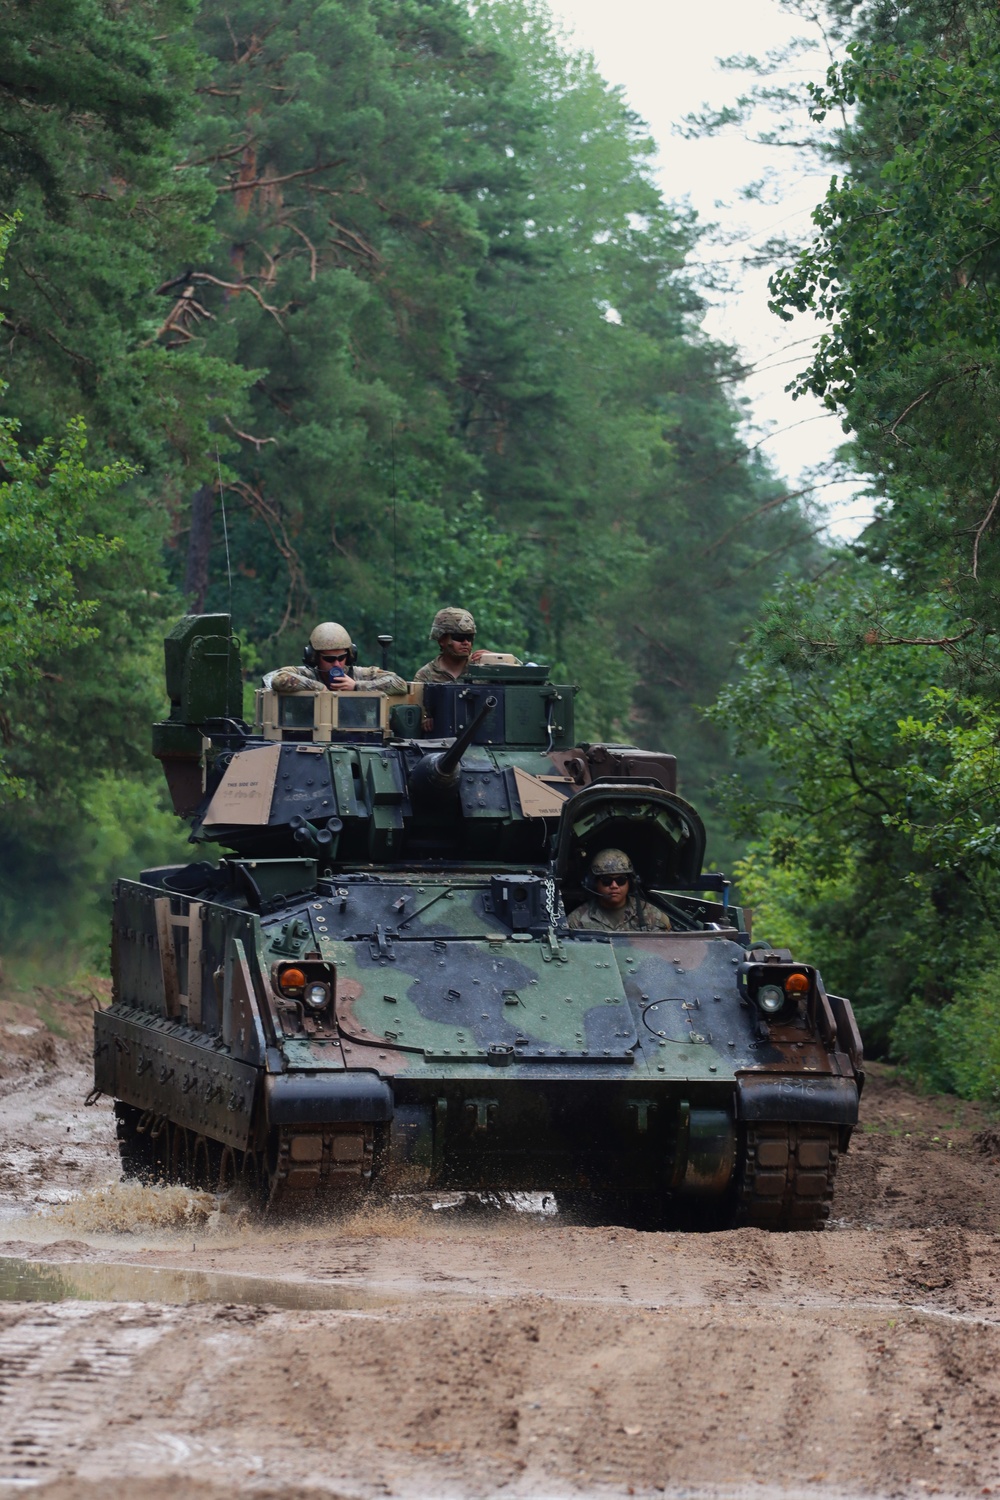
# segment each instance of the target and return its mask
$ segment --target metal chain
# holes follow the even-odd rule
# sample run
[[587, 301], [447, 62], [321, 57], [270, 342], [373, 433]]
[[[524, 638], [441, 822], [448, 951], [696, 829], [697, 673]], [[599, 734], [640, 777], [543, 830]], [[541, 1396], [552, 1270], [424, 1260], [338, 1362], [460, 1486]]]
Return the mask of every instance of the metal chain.
[[556, 891], [554, 879], [546, 877], [544, 881], [544, 904], [550, 927], [555, 927], [556, 923], [555, 907]]

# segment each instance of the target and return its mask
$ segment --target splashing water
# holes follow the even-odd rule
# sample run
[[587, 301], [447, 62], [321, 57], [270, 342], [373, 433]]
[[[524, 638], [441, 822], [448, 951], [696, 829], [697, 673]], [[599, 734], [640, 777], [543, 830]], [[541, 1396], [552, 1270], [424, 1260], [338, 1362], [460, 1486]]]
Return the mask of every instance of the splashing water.
[[218, 1201], [213, 1194], [175, 1185], [145, 1185], [135, 1181], [122, 1181], [94, 1189], [69, 1202], [48, 1210], [44, 1216], [46, 1222], [81, 1233], [142, 1234], [152, 1230], [189, 1229], [206, 1225], [218, 1209]]

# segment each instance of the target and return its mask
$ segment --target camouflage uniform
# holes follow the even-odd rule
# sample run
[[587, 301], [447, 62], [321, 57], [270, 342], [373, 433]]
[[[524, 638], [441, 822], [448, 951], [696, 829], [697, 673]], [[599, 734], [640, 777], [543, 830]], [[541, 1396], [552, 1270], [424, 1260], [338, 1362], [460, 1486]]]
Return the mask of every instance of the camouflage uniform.
[[[432, 623], [429, 639], [438, 643], [443, 636], [458, 632], [468, 634], [475, 638], [476, 628], [474, 618], [467, 610], [454, 606], [446, 606], [437, 612]], [[429, 683], [450, 683], [462, 680], [465, 672], [454, 674], [445, 667], [443, 654], [439, 654], [435, 659], [423, 665], [414, 675], [414, 681]]]
[[[326, 686], [317, 669], [302, 665], [279, 668], [265, 676], [264, 687], [279, 693], [307, 691], [317, 692], [325, 690]], [[348, 674], [367, 690], [383, 692], [390, 695], [402, 695], [408, 692], [407, 683], [395, 673], [372, 666], [354, 666]]]
[[445, 668], [443, 655], [439, 655], [438, 657], [422, 666], [414, 675], [414, 681], [429, 683], [451, 683], [461, 681], [466, 677], [464, 672], [456, 676]]
[[568, 922], [570, 930], [641, 931], [662, 931], [671, 930], [671, 924], [666, 914], [646, 901], [641, 902], [642, 924], [637, 896], [630, 894], [624, 906], [617, 910], [604, 910], [595, 896], [575, 909], [569, 917]]

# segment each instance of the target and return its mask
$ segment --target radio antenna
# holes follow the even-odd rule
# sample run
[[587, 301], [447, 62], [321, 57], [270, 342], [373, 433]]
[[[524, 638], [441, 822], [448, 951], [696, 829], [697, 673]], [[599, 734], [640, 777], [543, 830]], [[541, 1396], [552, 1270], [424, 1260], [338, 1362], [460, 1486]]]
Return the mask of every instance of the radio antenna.
[[224, 492], [224, 488], [221, 471], [221, 461], [217, 444], [216, 454], [219, 492], [224, 536], [227, 572], [229, 613], [232, 621], [232, 580], [230, 550]]
[[[394, 424], [394, 420], [390, 422], [391, 445], [392, 521], [393, 579], [393, 641], [398, 643], [397, 576], [397, 503]], [[394, 666], [397, 659], [394, 652]], [[398, 644], [395, 649], [398, 653]]]
[[[221, 471], [221, 461], [217, 444], [216, 447], [217, 472], [224, 537], [226, 560], [228, 591], [228, 611], [230, 623], [230, 643], [232, 642], [233, 610], [231, 561], [224, 488]], [[230, 673], [227, 668], [227, 708], [232, 713], [232, 709], [228, 699], [228, 693]]]

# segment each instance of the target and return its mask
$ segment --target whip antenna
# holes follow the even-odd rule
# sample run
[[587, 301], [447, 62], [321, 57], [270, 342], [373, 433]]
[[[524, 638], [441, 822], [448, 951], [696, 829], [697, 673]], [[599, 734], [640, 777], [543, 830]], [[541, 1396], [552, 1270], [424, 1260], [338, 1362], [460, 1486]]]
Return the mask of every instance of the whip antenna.
[[[230, 643], [232, 639], [232, 630], [233, 608], [231, 562], [226, 509], [219, 451], [217, 445], [216, 452], [218, 482], [224, 537], [226, 559], [228, 590], [228, 610], [230, 622]], [[229, 673], [227, 670], [227, 708], [231, 710], [228, 697]]]
[[225, 547], [228, 588], [229, 618], [232, 619], [232, 580], [230, 551], [226, 510], [219, 452], [217, 446], [216, 451], [218, 481]]
[[397, 501], [395, 456], [394, 421], [391, 421], [390, 427], [391, 441], [391, 475], [392, 497], [392, 540], [393, 562], [393, 638], [398, 643], [397, 578]]

